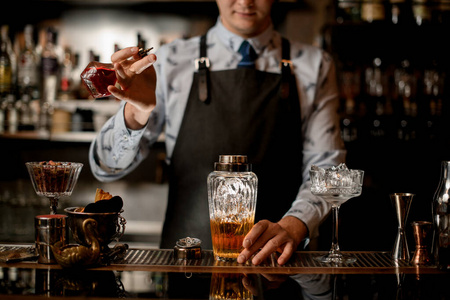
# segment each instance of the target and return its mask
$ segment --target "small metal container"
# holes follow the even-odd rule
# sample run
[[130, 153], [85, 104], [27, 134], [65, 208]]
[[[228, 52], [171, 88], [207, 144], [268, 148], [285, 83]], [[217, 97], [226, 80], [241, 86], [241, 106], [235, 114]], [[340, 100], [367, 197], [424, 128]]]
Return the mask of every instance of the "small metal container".
[[187, 237], [179, 240], [177, 242], [174, 248], [174, 258], [177, 259], [199, 259], [202, 257], [201, 246], [201, 240], [197, 238], [193, 238]]
[[56, 262], [52, 251], [51, 246], [57, 242], [61, 241], [63, 245], [66, 245], [68, 240], [68, 231], [66, 226], [67, 220], [67, 216], [59, 214], [52, 214], [48, 215], [39, 215], [35, 217], [35, 242], [37, 251], [39, 255], [38, 262], [45, 264], [55, 264]]

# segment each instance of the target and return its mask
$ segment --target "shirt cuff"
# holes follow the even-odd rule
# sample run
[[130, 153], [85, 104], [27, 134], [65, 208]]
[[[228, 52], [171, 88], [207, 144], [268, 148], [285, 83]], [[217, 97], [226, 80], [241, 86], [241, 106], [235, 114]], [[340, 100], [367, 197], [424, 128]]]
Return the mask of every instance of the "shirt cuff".
[[113, 151], [112, 156], [113, 164], [118, 168], [128, 168], [130, 161], [133, 161], [136, 155], [139, 150], [139, 145], [142, 137], [145, 132], [145, 127], [141, 129], [137, 130], [132, 130], [126, 127], [124, 116], [124, 110], [125, 104], [121, 106], [119, 111], [116, 115], [114, 122], [114, 132], [113, 130], [114, 138], [113, 137], [114, 144], [110, 146], [112, 146]]

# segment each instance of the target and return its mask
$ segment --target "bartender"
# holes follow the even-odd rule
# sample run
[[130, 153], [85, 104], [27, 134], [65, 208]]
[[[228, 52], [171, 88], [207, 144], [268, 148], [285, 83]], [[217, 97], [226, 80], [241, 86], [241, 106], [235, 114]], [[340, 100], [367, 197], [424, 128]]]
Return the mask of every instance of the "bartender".
[[162, 46], [157, 53], [140, 58], [137, 46], [122, 49], [112, 55], [120, 88], [109, 86], [108, 90], [122, 102], [119, 112], [106, 122], [90, 149], [90, 165], [96, 178], [106, 182], [118, 179], [131, 172], [147, 155], [150, 147], [164, 129], [167, 157], [170, 168], [168, 203], [162, 235], [161, 248], [172, 248], [178, 239], [188, 236], [201, 238], [203, 248], [211, 248], [211, 240], [206, 179], [221, 154], [246, 154], [259, 180], [255, 225], [243, 242], [244, 249], [238, 258], [240, 264], [251, 258], [253, 264], [259, 264], [276, 250], [280, 253], [278, 264], [284, 265], [301, 243], [317, 237], [319, 225], [330, 210], [329, 204], [311, 195], [308, 170], [312, 164], [324, 167], [344, 163], [345, 153], [339, 132], [338, 99], [334, 65], [330, 56], [316, 47], [286, 40], [274, 30], [270, 14], [273, 0], [217, 0], [220, 15], [215, 25], [203, 36], [177, 40]]

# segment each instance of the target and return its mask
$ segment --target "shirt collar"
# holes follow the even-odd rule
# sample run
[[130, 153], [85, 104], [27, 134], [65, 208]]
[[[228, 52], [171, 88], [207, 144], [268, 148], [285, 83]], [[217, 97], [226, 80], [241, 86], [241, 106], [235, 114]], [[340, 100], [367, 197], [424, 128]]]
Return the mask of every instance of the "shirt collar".
[[[225, 27], [222, 23], [219, 16], [216, 23], [217, 32], [217, 36], [220, 41], [234, 52], [238, 52], [240, 46], [244, 39], [240, 36], [233, 33], [227, 29]], [[258, 56], [270, 42], [273, 36], [274, 30], [272, 22], [269, 27], [263, 32], [259, 35], [248, 39], [247, 40], [252, 46], [255, 50]]]

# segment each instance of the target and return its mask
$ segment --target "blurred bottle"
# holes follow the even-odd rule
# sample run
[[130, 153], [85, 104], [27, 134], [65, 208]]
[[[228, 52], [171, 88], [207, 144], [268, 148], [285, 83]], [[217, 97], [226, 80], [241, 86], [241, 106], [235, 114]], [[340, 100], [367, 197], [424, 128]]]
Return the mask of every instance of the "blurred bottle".
[[64, 100], [73, 99], [73, 68], [74, 70], [73, 56], [69, 47], [64, 50], [64, 57], [61, 66], [61, 73], [59, 93], [58, 97], [60, 100]]
[[11, 134], [15, 134], [17, 132], [18, 128], [18, 114], [16, 106], [15, 98], [13, 94], [8, 94], [6, 98], [6, 112], [5, 117], [6, 131]]
[[58, 85], [58, 73], [60, 69], [61, 54], [60, 50], [57, 45], [57, 32], [52, 28], [47, 28], [46, 39], [45, 45], [42, 50], [41, 57], [41, 64], [42, 86], [42, 100], [47, 103], [51, 103], [55, 102]]
[[396, 133], [395, 139], [402, 141], [410, 141], [416, 139], [417, 134], [416, 132], [417, 124], [416, 120], [417, 112], [417, 103], [416, 99], [417, 83], [414, 71], [409, 60], [406, 59], [401, 61], [400, 65], [395, 68], [394, 73], [393, 105], [395, 127]]
[[420, 107], [419, 111], [421, 112], [420, 118], [421, 124], [422, 138], [425, 140], [438, 140], [440, 134], [443, 105], [443, 77], [436, 62], [434, 62], [429, 66], [427, 66], [423, 72], [422, 81], [422, 90], [420, 102]]
[[418, 26], [425, 26], [431, 23], [432, 17], [432, 6], [431, 0], [413, 0], [412, 3], [412, 7], [413, 15], [415, 22]]
[[16, 107], [18, 115], [18, 131], [30, 131], [35, 129], [38, 117], [38, 113], [33, 108], [32, 101], [29, 94], [23, 94], [21, 98], [16, 101]]
[[389, 0], [389, 6], [390, 20], [392, 24], [406, 26], [412, 24], [413, 20], [412, 13], [412, 7], [410, 1], [411, 0]]
[[2, 134], [4, 133], [6, 124], [5, 125], [6, 111], [6, 105], [7, 107], [6, 99], [2, 98], [0, 98], [0, 134]]
[[382, 64], [381, 58], [377, 57], [372, 62], [372, 64], [365, 69], [365, 85], [364, 98], [367, 111], [367, 118], [365, 118], [366, 125], [365, 126], [365, 130], [370, 139], [374, 139], [379, 140], [387, 138], [387, 133], [386, 129], [390, 126], [388, 123], [389, 119], [388, 115], [391, 114], [390, 100], [387, 97], [387, 74], [385, 68]]
[[25, 45], [22, 51], [20, 52], [18, 62], [18, 78], [17, 82], [18, 88], [18, 94], [21, 99], [23, 95], [28, 95], [30, 99], [40, 99], [39, 82], [39, 65], [38, 58], [37, 54], [35, 50], [35, 45], [33, 35], [33, 25], [26, 25], [24, 32], [24, 37]]
[[17, 56], [15, 51], [14, 50], [9, 34], [9, 26], [4, 24], [1, 28], [2, 41], [3, 40], [4, 40], [6, 44], [6, 51], [7, 51], [11, 61], [12, 83], [11, 81], [13, 92], [14, 90], [17, 78]]
[[12, 65], [13, 59], [10, 54], [8, 50], [9, 44], [10, 44], [8, 34], [8, 26], [1, 26], [1, 33], [0, 56], [0, 97], [6, 97], [6, 95], [12, 92], [13, 76], [13, 69]]
[[436, 2], [432, 15], [432, 22], [436, 24], [443, 25], [448, 27], [450, 24], [450, 0], [436, 0]]
[[361, 20], [370, 23], [381, 23], [385, 21], [386, 19], [386, 4], [384, 0], [362, 0], [361, 9]]
[[350, 62], [346, 62], [345, 65], [339, 73], [340, 84], [341, 114], [341, 134], [343, 141], [347, 143], [355, 141], [358, 139], [359, 124], [358, 111], [358, 106], [357, 101], [360, 95], [360, 81], [361, 73], [359, 68], [354, 64]]
[[336, 13], [336, 22], [338, 23], [351, 22], [357, 22], [361, 21], [361, 0], [338, 0], [337, 2]]
[[59, 76], [61, 56], [61, 52], [57, 44], [57, 34], [56, 30], [52, 28], [47, 28], [45, 45], [42, 50], [41, 57], [41, 63], [42, 95], [40, 106], [40, 113], [39, 130], [49, 132], [51, 127], [51, 118], [53, 111], [53, 105], [57, 95]]

